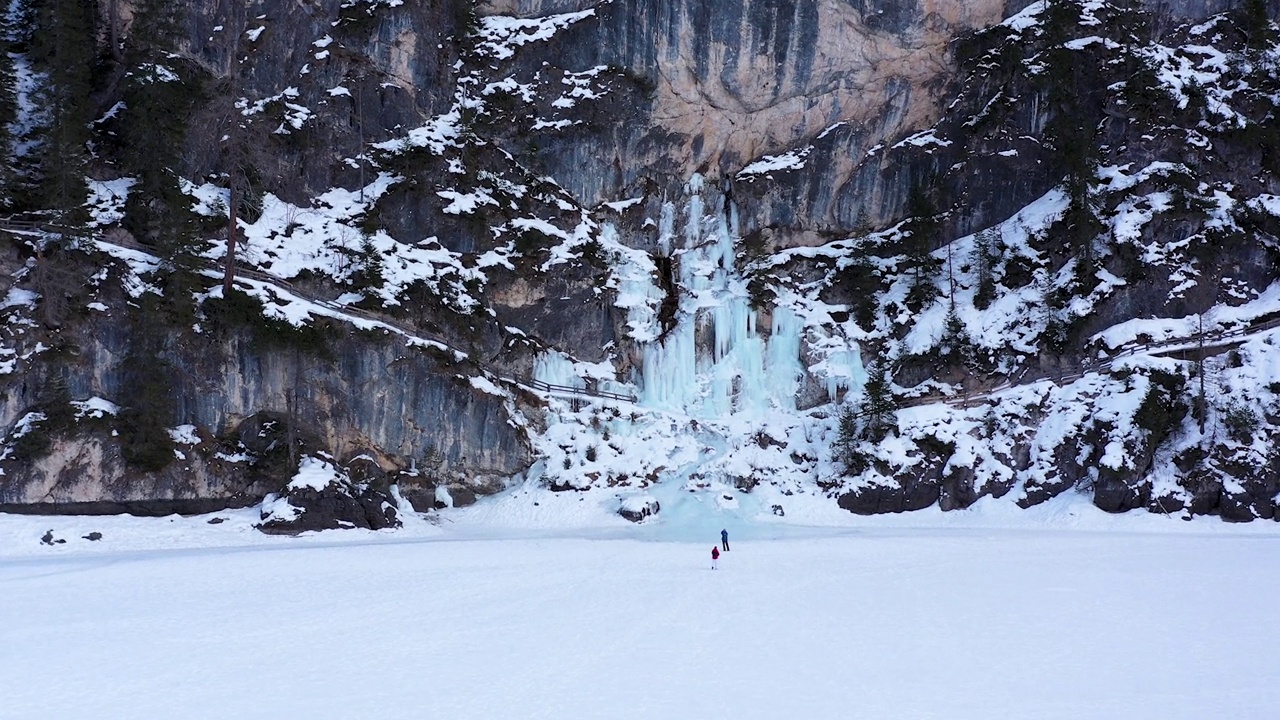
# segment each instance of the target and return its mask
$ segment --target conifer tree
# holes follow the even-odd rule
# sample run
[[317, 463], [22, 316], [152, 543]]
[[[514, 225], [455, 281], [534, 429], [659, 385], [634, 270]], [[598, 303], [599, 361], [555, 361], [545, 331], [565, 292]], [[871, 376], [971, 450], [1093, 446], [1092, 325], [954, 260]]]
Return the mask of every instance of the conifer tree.
[[359, 247], [354, 253], [354, 261], [350, 277], [351, 284], [357, 289], [381, 288], [385, 282], [383, 274], [384, 270], [382, 255], [373, 241], [372, 236], [366, 234], [362, 237]]
[[30, 56], [33, 66], [44, 74], [44, 81], [38, 91], [38, 102], [47, 115], [47, 122], [42, 129], [38, 153], [39, 195], [37, 205], [49, 210], [55, 223], [70, 230], [85, 223], [89, 217], [85, 205], [88, 192], [86, 183], [88, 127], [91, 116], [90, 95], [96, 43], [93, 0], [43, 0], [36, 11]]
[[994, 229], [988, 229], [980, 232], [976, 235], [973, 262], [977, 279], [977, 287], [974, 298], [974, 306], [980, 310], [986, 309], [995, 298], [995, 283], [993, 271], [993, 265], [996, 260], [996, 247], [998, 236]]
[[957, 311], [956, 307], [953, 302], [950, 307], [944, 323], [944, 329], [940, 344], [940, 354], [943, 360], [949, 364], [971, 369], [973, 362], [973, 344], [966, 327]]
[[1172, 110], [1171, 96], [1162, 89], [1155, 63], [1144, 51], [1148, 49], [1152, 40], [1150, 14], [1140, 0], [1115, 0], [1114, 5], [1116, 13], [1112, 23], [1116, 28], [1115, 35], [1121, 44], [1118, 50], [1120, 57], [1118, 66], [1125, 79], [1120, 91], [1119, 101], [1129, 122], [1145, 127], [1158, 122], [1165, 113]]
[[[5, 128], [11, 135], [5, 168], [6, 209], [12, 212], [25, 212], [44, 208], [39, 191], [39, 150], [42, 128], [37, 123], [43, 121], [37, 98], [27, 94], [25, 111], [19, 102], [17, 66], [13, 64], [13, 80], [14, 124]], [[10, 11], [4, 15], [9, 24], [6, 29], [9, 51], [26, 62], [29, 71], [36, 70], [31, 64], [33, 40], [37, 27], [37, 1], [18, 2], [10, 6]], [[6, 62], [14, 59], [6, 57]]]
[[846, 474], [857, 475], [869, 467], [871, 458], [860, 449], [863, 442], [879, 443], [895, 428], [897, 404], [892, 395], [890, 384], [882, 367], [878, 363], [870, 366], [862, 397], [856, 403], [844, 406], [841, 411], [833, 451], [834, 459], [842, 465]]
[[1045, 127], [1045, 134], [1063, 171], [1068, 206], [1061, 221], [1064, 227], [1066, 244], [1082, 261], [1082, 267], [1091, 264], [1093, 257], [1093, 241], [1101, 227], [1093, 207], [1092, 188], [1096, 181], [1095, 172], [1098, 150], [1098, 126], [1101, 110], [1096, 83], [1098, 69], [1092, 66], [1093, 55], [1087, 50], [1072, 50], [1067, 43], [1079, 32], [1080, 6], [1072, 0], [1049, 0], [1044, 15], [1044, 38], [1047, 45], [1043, 53], [1044, 67], [1041, 74], [1047, 84], [1046, 104], [1049, 115]]
[[11, 129], [17, 118], [17, 104], [16, 71], [11, 53], [15, 52], [16, 48], [14, 30], [10, 25], [7, 14], [0, 13], [0, 156], [4, 161], [0, 163], [0, 211], [11, 212], [14, 207], [14, 196], [17, 189], [17, 175], [12, 159], [15, 151], [13, 134]]
[[177, 42], [180, 4], [164, 0], [144, 0], [138, 6], [127, 42], [125, 60], [129, 69], [125, 79], [121, 128], [124, 141], [122, 160], [127, 171], [138, 179], [125, 206], [125, 226], [139, 239], [156, 247], [159, 255], [181, 269], [193, 269], [199, 241], [196, 216], [192, 209], [192, 199], [182, 191], [180, 184], [181, 162], [180, 151], [185, 141], [188, 116], [199, 95], [199, 87], [172, 52]]
[[1266, 0], [1244, 0], [1238, 12], [1243, 30], [1245, 34], [1247, 47], [1252, 50], [1266, 50], [1275, 40], [1275, 34], [1271, 26]]
[[36, 262], [29, 274], [29, 287], [39, 295], [39, 311], [42, 322], [49, 328], [58, 328], [83, 285], [83, 278], [59, 260], [60, 251], [74, 240], [88, 220], [87, 201], [88, 125], [91, 115], [92, 68], [95, 56], [94, 11], [92, 0], [42, 0], [15, 8], [22, 15], [26, 56], [38, 80], [30, 100], [36, 109], [28, 119], [34, 123], [22, 140], [31, 148], [14, 166], [11, 188], [16, 196], [11, 208], [42, 211], [54, 229], [36, 244]]
[[869, 371], [867, 381], [864, 387], [864, 396], [858, 406], [856, 414], [861, 420], [859, 435], [861, 439], [876, 442], [882, 441], [892, 429], [896, 428], [896, 417], [897, 403], [892, 394], [891, 387], [883, 367], [879, 364], [874, 364]]
[[933, 184], [923, 181], [913, 185], [909, 194], [906, 211], [909, 217], [906, 227], [909, 234], [905, 242], [905, 251], [908, 268], [912, 275], [912, 282], [907, 301], [909, 307], [919, 309], [934, 299], [938, 292], [932, 281], [937, 269], [937, 264], [931, 253], [936, 243], [938, 231], [937, 211], [931, 196]]
[[859, 450], [860, 438], [858, 434], [858, 426], [857, 417], [852, 406], [844, 405], [841, 410], [836, 441], [834, 448], [835, 459], [844, 467], [846, 474], [855, 475], [866, 469], [866, 462]]
[[223, 293], [229, 293], [233, 285], [236, 255], [239, 242], [239, 222], [242, 217], [250, 217], [261, 207], [255, 207], [261, 191], [261, 183], [256, 168], [255, 155], [260, 149], [260, 131], [247, 111], [249, 100], [242, 96], [242, 75], [250, 70], [250, 57], [240, 41], [247, 23], [245, 9], [229, 1], [224, 8], [223, 20], [228, 26], [241, 28], [231, 34], [233, 41], [229, 50], [226, 69], [220, 80], [220, 87], [216, 90], [224, 109], [223, 134], [219, 142], [222, 150], [223, 175], [229, 191], [223, 282]]

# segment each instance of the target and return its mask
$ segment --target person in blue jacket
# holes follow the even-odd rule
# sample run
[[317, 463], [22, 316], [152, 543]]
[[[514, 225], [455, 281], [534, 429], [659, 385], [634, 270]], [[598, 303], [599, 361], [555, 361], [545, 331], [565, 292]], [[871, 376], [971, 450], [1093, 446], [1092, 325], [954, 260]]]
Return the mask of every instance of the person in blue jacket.
[[721, 538], [723, 550], [727, 552], [729, 549], [728, 534], [726, 529], [722, 529], [721, 533]]

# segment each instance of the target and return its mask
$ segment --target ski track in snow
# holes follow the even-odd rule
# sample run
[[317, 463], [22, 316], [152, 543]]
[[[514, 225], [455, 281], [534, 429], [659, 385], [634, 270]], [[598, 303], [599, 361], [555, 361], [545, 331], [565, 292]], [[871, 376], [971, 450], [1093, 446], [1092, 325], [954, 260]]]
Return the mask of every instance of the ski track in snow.
[[[1280, 664], [1271, 661], [1269, 601], [1280, 593], [1280, 576], [1268, 571], [1280, 548], [1280, 524], [1237, 526], [1148, 515], [1108, 516], [1073, 496], [1023, 512], [985, 501], [971, 511], [844, 519], [839, 527], [753, 523], [716, 509], [633, 527], [603, 513], [592, 492], [537, 495], [542, 521], [530, 520], [530, 499], [516, 492], [389, 532], [338, 531], [286, 539], [253, 531], [256, 509], [187, 518], [0, 516], [0, 715], [7, 720], [73, 718], [512, 718], [935, 718], [1142, 719], [1271, 718], [1280, 695]], [[708, 555], [722, 525], [730, 528], [732, 549], [711, 572]], [[835, 524], [795, 502], [792, 520]], [[44, 547], [38, 538], [50, 528], [68, 543]], [[94, 529], [104, 534], [98, 543], [80, 539]], [[580, 528], [554, 526], [575, 517]]]

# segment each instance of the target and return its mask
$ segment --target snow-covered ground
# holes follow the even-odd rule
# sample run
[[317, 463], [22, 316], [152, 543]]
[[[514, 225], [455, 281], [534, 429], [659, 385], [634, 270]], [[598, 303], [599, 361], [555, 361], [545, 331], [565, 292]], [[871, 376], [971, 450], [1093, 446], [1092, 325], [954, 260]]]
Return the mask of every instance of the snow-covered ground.
[[[634, 526], [607, 515], [593, 493], [511, 494], [390, 532], [343, 531], [292, 538], [264, 536], [251, 529], [256, 510], [189, 518], [0, 517], [0, 718], [27, 718], [557, 718], [1120, 718], [1271, 718], [1280, 704], [1280, 664], [1274, 661], [1274, 599], [1280, 595], [1280, 523], [1225, 524], [1148, 515], [1108, 516], [1072, 494], [1022, 513], [986, 500], [968, 511], [865, 518], [809, 515], [797, 504], [784, 523], [748, 522], [722, 507]], [[708, 554], [722, 524], [730, 528], [732, 549], [711, 572]], [[49, 529], [64, 544], [42, 545], [39, 538]]]

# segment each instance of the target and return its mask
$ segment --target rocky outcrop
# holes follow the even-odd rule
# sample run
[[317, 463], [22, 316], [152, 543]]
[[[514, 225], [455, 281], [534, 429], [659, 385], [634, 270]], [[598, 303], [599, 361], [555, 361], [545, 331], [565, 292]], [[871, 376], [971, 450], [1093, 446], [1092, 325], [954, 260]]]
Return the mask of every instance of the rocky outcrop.
[[[398, 4], [357, 1], [327, 0], [311, 3], [269, 1], [252, 5], [203, 0], [185, 5], [187, 13], [176, 53], [199, 69], [211, 91], [209, 99], [190, 120], [184, 176], [196, 178], [226, 170], [216, 134], [225, 133], [225, 112], [237, 94], [252, 104], [268, 99], [261, 118], [264, 132], [255, 138], [252, 156], [265, 190], [296, 202], [305, 202], [335, 186], [356, 187], [373, 173], [343, 159], [362, 155], [365, 144], [389, 139], [397, 131], [418, 126], [423, 119], [447, 110], [453, 99], [455, 65], [459, 52], [460, 0], [428, 0]], [[286, 101], [315, 114], [292, 133], [274, 133], [286, 108], [283, 93], [292, 90]], [[347, 93], [330, 93], [340, 86]]]
[[[292, 475], [301, 452], [322, 450], [343, 461], [362, 456], [382, 473], [410, 471], [416, 483], [459, 483], [482, 492], [493, 492], [531, 461], [527, 437], [511, 422], [516, 400], [480, 391], [458, 375], [466, 367], [455, 353], [416, 345], [391, 332], [355, 331], [348, 323], [319, 323], [300, 329], [253, 314], [236, 316], [212, 301], [199, 329], [145, 324], [124, 299], [108, 294], [101, 297], [119, 310], [86, 314], [53, 330], [29, 326], [26, 343], [64, 348], [60, 354], [36, 354], [22, 375], [9, 375], [0, 409], [0, 427], [16, 428], [20, 419], [49, 405], [65, 409], [65, 421], [37, 421], [23, 446], [35, 449], [18, 455], [16, 431], [4, 440], [8, 448], [0, 459], [0, 504], [9, 509], [39, 510], [41, 505], [71, 511], [201, 512], [256, 503], [267, 493], [277, 491]], [[99, 397], [118, 407], [89, 418], [67, 404]], [[130, 408], [137, 409], [155, 446], [143, 445], [128, 430]], [[60, 388], [60, 399], [45, 397], [51, 384]]]
[[[350, 468], [339, 469], [326, 460], [312, 457], [302, 459], [299, 471], [279, 495], [271, 494], [262, 502], [260, 531], [270, 534], [296, 534], [301, 532], [340, 529], [362, 529], [377, 530], [401, 526], [396, 507], [385, 481], [361, 481], [350, 476]], [[356, 474], [367, 474], [358, 470]]]
[[233, 507], [254, 505], [288, 479], [260, 471], [253, 464], [211, 448], [180, 450], [169, 465], [158, 471], [142, 471], [122, 458], [120, 442], [109, 434], [91, 431], [83, 434], [72, 432], [55, 439], [47, 456], [2, 463], [6, 474], [0, 480], [0, 512], [51, 514], [128, 514], [141, 515], [198, 514]]
[[938, 499], [938, 485], [926, 478], [915, 478], [910, 481], [885, 485], [876, 485], [861, 487], [842, 494], [837, 499], [838, 506], [856, 514], [865, 515], [891, 513], [919, 510], [932, 506]]
[[642, 522], [648, 518], [656, 517], [661, 507], [657, 499], [646, 495], [624, 497], [619, 507], [617, 514], [627, 520], [636, 523]]
[[[876, 226], [900, 217], [911, 185], [925, 173], [971, 162], [947, 190], [967, 208], [952, 220], [960, 230], [980, 228], [1008, 215], [1056, 180], [1036, 140], [1046, 116], [1031, 103], [1017, 104], [1009, 127], [1022, 136], [1016, 161], [952, 138], [948, 147], [891, 146], [942, 119], [948, 102], [957, 91], [970, 114], [980, 112], [992, 88], [962, 77], [957, 55], [973, 34], [1024, 8], [1026, 0], [997, 0], [888, 3], [881, 0], [710, 0], [484, 0], [476, 20], [463, 0], [395, 4], [328, 0], [307, 5], [267, 2], [252, 14], [214, 1], [193, 4], [183, 54], [214, 78], [232, 78], [232, 49], [239, 48], [247, 59], [236, 80], [249, 101], [277, 96], [291, 86], [299, 94], [289, 101], [317, 115], [292, 136], [264, 135], [265, 187], [289, 199], [309, 198], [335, 185], [352, 187], [376, 169], [361, 160], [361, 145], [396, 138], [450, 110], [464, 78], [474, 98], [495, 106], [510, 99], [500, 86], [512, 82], [555, 94], [521, 101], [549, 113], [558, 97], [572, 107], [541, 127], [504, 118], [486, 126], [480, 117], [468, 129], [501, 146], [517, 164], [550, 176], [586, 207], [627, 197], [645, 196], [648, 217], [695, 172], [735, 185], [747, 234], [761, 232], [776, 246], [807, 245], [855, 227], [862, 212]], [[450, 247], [485, 249], [486, 228], [460, 226], [429, 203], [435, 194], [426, 190], [396, 220], [413, 234], [429, 234], [443, 222]], [[498, 15], [534, 19], [572, 15], [552, 32], [536, 32], [499, 55], [479, 51], [492, 37], [478, 33], [485, 18]], [[625, 81], [600, 103], [565, 94], [561, 78], [599, 68]], [[1151, 1], [1155, 29], [1225, 10], [1229, 2]], [[192, 136], [190, 178], [221, 171], [203, 133]], [[766, 181], [769, 172], [738, 176], [750, 162], [795, 150], [795, 160]], [[623, 235], [636, 244], [652, 236], [630, 227]], [[211, 122], [219, 107], [211, 102], [207, 119]]]

